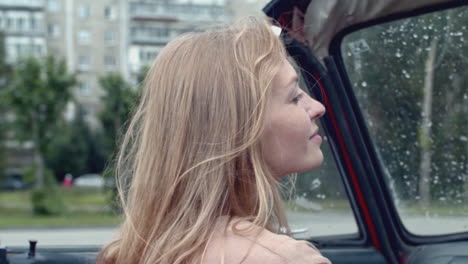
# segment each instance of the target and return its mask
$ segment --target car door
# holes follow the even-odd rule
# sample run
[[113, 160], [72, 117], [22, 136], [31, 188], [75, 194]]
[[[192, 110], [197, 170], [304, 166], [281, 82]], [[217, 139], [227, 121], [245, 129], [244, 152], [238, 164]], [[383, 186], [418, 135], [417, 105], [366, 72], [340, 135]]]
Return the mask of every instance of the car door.
[[334, 263], [468, 263], [468, 145], [467, 141], [468, 129], [468, 43], [466, 39], [468, 20], [468, 1], [329, 1], [313, 0], [309, 1], [271, 1], [264, 9], [265, 13], [276, 20], [283, 30], [282, 36], [289, 53], [300, 67], [309, 91], [326, 106], [327, 112], [322, 121], [328, 143], [346, 192], [358, 230], [354, 232], [302, 238], [312, 241]]

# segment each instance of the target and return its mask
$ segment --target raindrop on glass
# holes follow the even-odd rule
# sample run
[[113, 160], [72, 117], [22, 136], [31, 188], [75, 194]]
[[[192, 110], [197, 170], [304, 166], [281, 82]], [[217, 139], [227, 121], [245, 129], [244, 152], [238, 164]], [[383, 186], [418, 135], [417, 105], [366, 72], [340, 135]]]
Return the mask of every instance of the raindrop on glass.
[[452, 32], [451, 31], [450, 36], [463, 36], [463, 32]]
[[315, 179], [311, 182], [310, 190], [313, 190], [319, 188], [321, 186], [321, 182], [320, 179], [317, 178]]

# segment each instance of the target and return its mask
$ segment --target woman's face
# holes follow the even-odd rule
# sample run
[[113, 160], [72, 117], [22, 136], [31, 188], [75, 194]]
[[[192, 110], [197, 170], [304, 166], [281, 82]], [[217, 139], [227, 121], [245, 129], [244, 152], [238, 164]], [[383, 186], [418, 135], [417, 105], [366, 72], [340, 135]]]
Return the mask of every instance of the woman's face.
[[265, 132], [261, 139], [262, 148], [267, 164], [273, 171], [275, 177], [279, 178], [291, 173], [298, 173], [312, 170], [320, 166], [323, 160], [323, 155], [320, 149], [322, 139], [318, 132], [317, 120], [326, 113], [323, 105], [309, 96], [309, 95], [299, 88], [297, 73], [286, 59], [273, 80], [271, 92], [269, 96], [267, 105], [266, 124]]

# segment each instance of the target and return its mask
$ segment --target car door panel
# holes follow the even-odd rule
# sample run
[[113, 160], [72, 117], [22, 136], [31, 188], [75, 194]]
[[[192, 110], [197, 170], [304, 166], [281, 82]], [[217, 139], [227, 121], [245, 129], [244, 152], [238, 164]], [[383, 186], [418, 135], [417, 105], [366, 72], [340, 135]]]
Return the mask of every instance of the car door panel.
[[365, 248], [355, 248], [349, 247], [351, 248], [335, 248], [331, 249], [323, 248], [321, 249], [321, 253], [326, 257], [334, 264], [360, 263], [363, 264], [369, 263], [378, 264], [386, 264], [388, 263], [385, 259], [380, 252], [371, 247]]
[[447, 243], [431, 245], [423, 246], [419, 247], [408, 259], [407, 264], [455, 264], [468, 263], [468, 242], [455, 242], [453, 243]]

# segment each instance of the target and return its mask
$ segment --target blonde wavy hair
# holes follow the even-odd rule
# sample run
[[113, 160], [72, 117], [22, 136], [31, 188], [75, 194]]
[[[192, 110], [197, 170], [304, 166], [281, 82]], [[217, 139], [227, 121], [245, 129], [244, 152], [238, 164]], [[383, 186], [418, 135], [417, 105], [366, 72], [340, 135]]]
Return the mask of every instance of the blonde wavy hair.
[[122, 141], [116, 167], [118, 187], [125, 218], [116, 239], [104, 247], [99, 254], [98, 263], [119, 263], [170, 264], [189, 263], [205, 249], [214, 225], [222, 216], [239, 217], [274, 232], [287, 227], [277, 181], [270, 172], [264, 161], [260, 139], [264, 128], [267, 97], [273, 78], [286, 58], [286, 53], [280, 40], [271, 29], [271, 24], [263, 18], [250, 18], [233, 25], [202, 32], [184, 34], [168, 44], [159, 55], [149, 70], [141, 99]]

